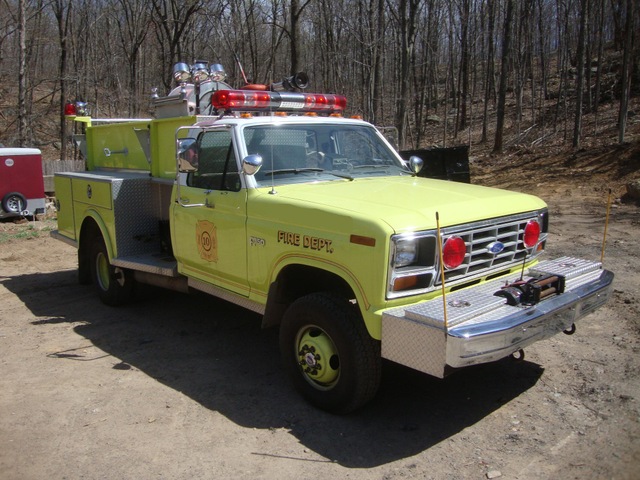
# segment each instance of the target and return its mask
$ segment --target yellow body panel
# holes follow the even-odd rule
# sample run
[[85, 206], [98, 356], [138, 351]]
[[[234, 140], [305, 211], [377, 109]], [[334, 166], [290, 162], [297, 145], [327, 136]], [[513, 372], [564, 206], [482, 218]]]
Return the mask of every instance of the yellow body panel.
[[58, 229], [59, 233], [72, 240], [77, 240], [75, 227], [75, 223], [73, 207], [72, 183], [72, 179], [66, 176], [56, 175], [54, 179], [55, 185], [57, 217]]
[[112, 208], [111, 184], [107, 182], [82, 178], [75, 178], [72, 182], [73, 201], [77, 203], [81, 203], [111, 210]]
[[87, 166], [90, 171], [101, 168], [125, 169], [150, 171], [150, 162], [138, 137], [136, 130], [143, 132], [149, 130], [151, 121], [132, 121], [127, 122], [89, 126], [86, 130], [87, 154]]

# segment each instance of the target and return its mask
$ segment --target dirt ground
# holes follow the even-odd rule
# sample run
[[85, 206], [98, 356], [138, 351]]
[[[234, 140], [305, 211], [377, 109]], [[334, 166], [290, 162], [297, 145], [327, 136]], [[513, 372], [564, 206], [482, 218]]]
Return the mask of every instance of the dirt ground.
[[[223, 479], [299, 479], [322, 478], [392, 479], [407, 478], [460, 479], [636, 479], [640, 463], [640, 209], [638, 204], [613, 200], [604, 262], [616, 275], [614, 296], [608, 305], [581, 321], [574, 336], [560, 335], [527, 348], [525, 362], [504, 361], [467, 369], [442, 381], [386, 362], [382, 387], [372, 404], [350, 416], [333, 416], [310, 407], [292, 390], [279, 363], [276, 331], [261, 331], [259, 316], [211, 297], [150, 290], [133, 305], [116, 309], [101, 305], [92, 288], [77, 284], [75, 249], [48, 237], [56, 222], [51, 219], [23, 224], [0, 222], [0, 479]], [[474, 181], [535, 193], [547, 200], [551, 214], [551, 232], [547, 250], [548, 258], [567, 254], [600, 259], [609, 187], [619, 199], [627, 176], [640, 173], [637, 149], [622, 147], [596, 160], [579, 152], [550, 160], [545, 154], [527, 156], [525, 169], [517, 152], [498, 160], [473, 158]], [[633, 163], [614, 169], [605, 156], [628, 155]]]

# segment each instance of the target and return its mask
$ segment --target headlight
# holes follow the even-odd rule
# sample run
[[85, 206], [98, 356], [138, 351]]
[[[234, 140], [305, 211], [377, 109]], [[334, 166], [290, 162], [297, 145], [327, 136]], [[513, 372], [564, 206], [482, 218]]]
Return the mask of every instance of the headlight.
[[401, 240], [397, 242], [396, 247], [394, 262], [394, 267], [398, 268], [407, 266], [412, 264], [416, 262], [418, 254], [418, 242], [414, 239], [407, 239], [405, 240]]

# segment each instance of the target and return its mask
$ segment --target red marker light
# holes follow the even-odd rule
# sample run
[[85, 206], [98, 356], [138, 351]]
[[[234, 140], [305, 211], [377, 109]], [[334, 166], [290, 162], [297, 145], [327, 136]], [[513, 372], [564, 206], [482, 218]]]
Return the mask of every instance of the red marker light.
[[67, 116], [75, 116], [77, 115], [77, 111], [76, 107], [74, 103], [69, 102], [65, 104], [64, 111], [64, 115]]
[[530, 248], [534, 247], [537, 243], [539, 239], [541, 230], [540, 224], [535, 220], [530, 220], [525, 227], [524, 232], [523, 238], [523, 242], [526, 248]]
[[462, 264], [464, 260], [466, 252], [466, 245], [463, 239], [457, 236], [451, 236], [445, 242], [443, 248], [443, 261], [445, 268], [450, 269], [456, 268]]

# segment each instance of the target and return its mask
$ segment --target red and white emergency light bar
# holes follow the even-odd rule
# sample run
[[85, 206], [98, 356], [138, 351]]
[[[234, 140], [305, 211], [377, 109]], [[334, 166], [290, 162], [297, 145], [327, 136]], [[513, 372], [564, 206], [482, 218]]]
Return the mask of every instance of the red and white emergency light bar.
[[220, 111], [278, 111], [301, 112], [332, 113], [341, 113], [346, 107], [346, 97], [334, 94], [323, 94], [287, 92], [238, 90], [218, 90], [212, 96], [211, 102], [214, 108]]

